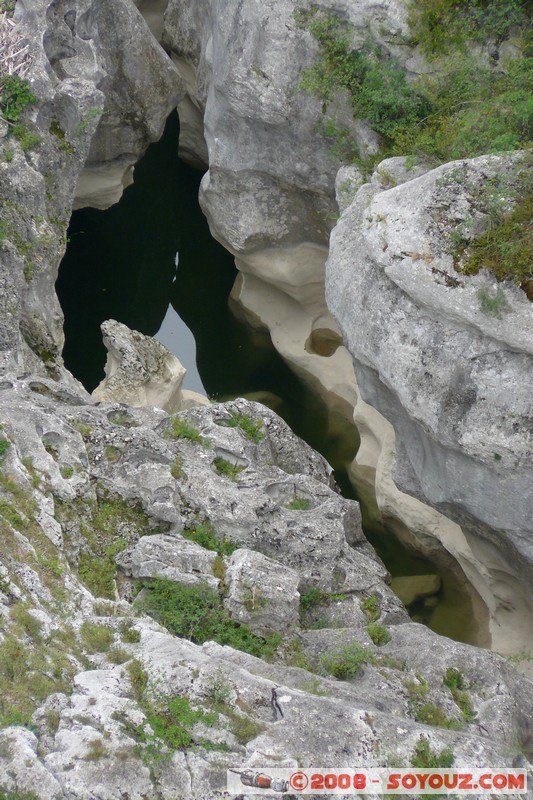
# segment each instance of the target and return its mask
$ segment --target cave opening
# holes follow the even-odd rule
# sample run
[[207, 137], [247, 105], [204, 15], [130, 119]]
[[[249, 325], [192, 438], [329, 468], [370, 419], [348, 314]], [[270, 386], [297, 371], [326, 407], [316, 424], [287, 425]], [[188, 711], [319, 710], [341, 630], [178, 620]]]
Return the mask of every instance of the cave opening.
[[343, 495], [360, 501], [365, 533], [393, 576], [417, 576], [440, 572], [441, 587], [437, 595], [413, 605], [413, 618], [450, 637], [470, 642], [476, 642], [474, 616], [467, 594], [452, 574], [445, 573], [430, 560], [411, 551], [382, 526], [372, 524], [348, 477], [345, 465], [354, 458], [357, 446], [352, 428], [344, 420], [332, 418], [323, 402], [292, 372], [274, 348], [269, 335], [254, 333], [233, 316], [227, 301], [237, 273], [232, 257], [212, 236], [197, 199], [202, 174], [185, 164], [178, 156], [179, 121], [176, 111], [169, 116], [162, 139], [151, 145], [136, 166], [133, 185], [126, 188], [120, 201], [105, 211], [86, 207], [74, 212], [70, 221], [67, 249], [59, 270], [56, 289], [64, 314], [65, 343], [63, 357], [67, 367], [89, 392], [103, 379], [106, 354], [99, 325], [107, 319], [115, 319], [132, 329], [157, 338], [173, 352], [187, 369], [183, 387], [205, 392], [211, 400], [225, 400], [243, 396], [262, 402], [285, 419], [293, 430], [329, 460]]

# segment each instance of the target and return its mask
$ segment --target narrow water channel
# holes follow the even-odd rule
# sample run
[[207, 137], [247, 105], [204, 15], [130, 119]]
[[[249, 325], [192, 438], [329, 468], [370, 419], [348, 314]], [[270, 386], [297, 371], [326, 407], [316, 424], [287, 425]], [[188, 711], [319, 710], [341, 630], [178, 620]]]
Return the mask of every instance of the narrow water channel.
[[[197, 199], [201, 175], [180, 161], [177, 154], [179, 123], [175, 113], [170, 116], [162, 140], [152, 145], [135, 169], [134, 184], [126, 189], [120, 202], [105, 211], [87, 208], [74, 212], [69, 226], [67, 251], [61, 264], [56, 289], [65, 317], [65, 346], [63, 354], [66, 366], [91, 392], [103, 377], [106, 356], [99, 325], [110, 317], [162, 341], [188, 369], [184, 387], [204, 391], [214, 401], [246, 396], [263, 402], [283, 417], [294, 431], [327, 458], [335, 469], [337, 480], [345, 497], [356, 497], [343, 466], [354, 457], [356, 445], [350, 427], [335, 426], [334, 431], [325, 406], [290, 370], [276, 352], [268, 336], [253, 334], [231, 315], [227, 300], [236, 275], [232, 256], [212, 238]], [[474, 621], [464, 592], [450, 576], [442, 575], [443, 586], [437, 607], [419, 605], [416, 618], [445, 635], [464, 641], [475, 641]], [[365, 532], [393, 576], [432, 574], [437, 570], [427, 559], [413, 555], [381, 526], [367, 524]]]

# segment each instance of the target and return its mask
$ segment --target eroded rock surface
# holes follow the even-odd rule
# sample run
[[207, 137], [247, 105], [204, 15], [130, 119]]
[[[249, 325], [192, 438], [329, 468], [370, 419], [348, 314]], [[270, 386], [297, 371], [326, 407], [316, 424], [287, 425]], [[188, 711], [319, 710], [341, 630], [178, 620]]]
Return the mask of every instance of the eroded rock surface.
[[[32, 731], [11, 725], [0, 731], [0, 787], [5, 791], [31, 791], [39, 798], [118, 800], [124, 796], [210, 800], [224, 795], [227, 768], [305, 767], [327, 756], [330, 766], [409, 764], [421, 747], [438, 753], [449, 747], [456, 766], [504, 766], [532, 754], [528, 710], [533, 702], [533, 685], [500, 656], [445, 639], [412, 622], [388, 586], [389, 576], [362, 536], [358, 506], [331, 489], [331, 468], [268, 409], [244, 400], [187, 411], [178, 418], [189, 427], [185, 437], [163, 410], [92, 402], [83, 392], [58, 393], [52, 381], [16, 380], [0, 389], [0, 418], [4, 423], [0, 518], [2, 538], [0, 676], [4, 710], [20, 707], [32, 722]], [[200, 645], [173, 635], [142, 612], [154, 577], [176, 585], [217, 587], [234, 623], [245, 622], [260, 635], [280, 634], [273, 663], [213, 641]], [[28, 666], [9, 683], [11, 660], [24, 657]], [[253, 441], [234, 420], [243, 417], [255, 424]], [[144, 587], [132, 605], [131, 579], [144, 579]], [[230, 476], [218, 468], [221, 460], [241, 468]], [[20, 681], [28, 681], [23, 706], [15, 693]], [[226, 554], [229, 543], [241, 546], [232, 555]], [[204, 539], [192, 541], [199, 526]], [[280, 708], [272, 706], [273, 689]]]

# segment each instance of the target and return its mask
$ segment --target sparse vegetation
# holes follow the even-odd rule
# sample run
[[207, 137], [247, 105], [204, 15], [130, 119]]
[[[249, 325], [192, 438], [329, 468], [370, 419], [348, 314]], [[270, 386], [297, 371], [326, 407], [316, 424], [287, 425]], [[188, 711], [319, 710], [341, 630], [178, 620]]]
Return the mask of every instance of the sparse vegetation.
[[262, 427], [262, 421], [257, 421], [246, 415], [242, 415], [231, 413], [229, 421], [226, 423], [228, 427], [238, 427], [244, 434], [247, 439], [256, 443], [264, 439], [265, 435], [261, 429]]
[[198, 429], [178, 415], [170, 417], [170, 425], [165, 432], [164, 437], [172, 439], [178, 439], [182, 438], [208, 447], [208, 441], [202, 437]]
[[170, 468], [170, 473], [173, 478], [178, 479], [184, 477], [183, 464], [183, 458], [179, 455], [175, 457], [175, 458]]
[[6, 453], [9, 448], [11, 443], [6, 438], [2, 437], [0, 437], [0, 466], [2, 466], [5, 456]]
[[389, 632], [385, 626], [372, 623], [367, 626], [366, 630], [375, 645], [380, 646], [387, 644], [391, 640], [391, 636]]
[[183, 537], [195, 542], [208, 550], [217, 552], [218, 556], [230, 556], [239, 546], [224, 538], [219, 537], [211, 524], [207, 522], [196, 524], [193, 528], [185, 529], [182, 533]]
[[29, 82], [17, 74], [0, 76], [0, 108], [4, 119], [10, 122], [17, 122], [28, 105], [36, 103], [37, 99], [35, 95], [31, 92]]
[[468, 692], [468, 687], [461, 671], [455, 668], [448, 668], [443, 678], [443, 684], [450, 689], [452, 695], [455, 702], [461, 710], [463, 716], [466, 721], [474, 720], [475, 716], [470, 696]]
[[356, 643], [352, 643], [336, 650], [320, 658], [320, 666], [325, 672], [337, 678], [345, 680], [350, 680], [356, 677], [361, 670], [363, 664], [369, 660], [369, 655], [366, 650]]
[[73, 476], [74, 471], [73, 467], [69, 465], [64, 464], [60, 466], [60, 472], [63, 478], [65, 479], [69, 479]]
[[140, 632], [135, 628], [133, 626], [132, 622], [126, 620], [121, 624], [120, 629], [121, 636], [124, 643], [128, 643], [133, 644], [139, 642], [141, 637]]
[[[311, 32], [319, 47], [319, 56], [315, 65], [302, 75], [301, 87], [323, 99], [325, 110], [341, 88], [350, 96], [354, 118], [365, 119], [382, 138], [381, 149], [375, 160], [391, 155], [414, 155], [438, 162], [470, 157], [489, 152], [501, 152], [528, 146], [531, 129], [530, 103], [533, 59], [525, 47], [520, 55], [493, 70], [463, 44], [468, 40], [489, 37], [498, 31], [498, 41], [505, 36], [509, 19], [520, 18], [524, 26], [527, 21], [526, 1], [517, 0], [474, 0], [424, 0], [412, 3], [411, 21], [414, 38], [423, 44], [427, 56], [433, 57], [449, 51], [448, 59], [441, 59], [435, 76], [425, 76], [415, 82], [408, 80], [406, 70], [368, 36], [362, 43], [345, 20], [331, 12], [313, 6], [296, 14], [297, 23]], [[358, 153], [350, 132], [331, 116], [323, 120], [321, 126], [324, 133], [332, 138], [336, 155], [346, 160], [358, 160]], [[513, 7], [506, 20], [500, 14], [500, 6]], [[441, 25], [438, 20], [453, 16], [454, 25]], [[464, 26], [465, 19], [473, 24]]]
[[266, 639], [255, 634], [245, 625], [240, 625], [230, 619], [221, 602], [219, 595], [205, 584], [187, 585], [175, 583], [169, 580], [157, 579], [145, 584], [150, 590], [142, 605], [143, 609], [176, 635], [189, 639], [198, 644], [211, 640], [242, 650], [256, 656], [268, 659], [272, 658], [280, 642], [280, 637], [274, 633]]
[[362, 601], [360, 605], [365, 615], [369, 620], [371, 622], [375, 622], [379, 618], [380, 614], [380, 602], [376, 596], [373, 595], [366, 598]]
[[416, 745], [410, 760], [412, 766], [424, 769], [438, 768], [447, 769], [454, 765], [454, 755], [450, 748], [445, 748], [439, 753], [432, 751], [428, 739], [422, 735]]
[[237, 480], [238, 475], [243, 469], [243, 467], [233, 463], [222, 457], [218, 456], [214, 459], [213, 463], [218, 474], [229, 478], [232, 480]]
[[296, 496], [287, 504], [287, 508], [294, 510], [306, 511], [311, 508], [311, 502], [307, 499], [300, 496]]
[[113, 632], [108, 628], [99, 624], [87, 621], [81, 626], [80, 633], [81, 639], [86, 650], [91, 654], [110, 651], [109, 650], [113, 641]]

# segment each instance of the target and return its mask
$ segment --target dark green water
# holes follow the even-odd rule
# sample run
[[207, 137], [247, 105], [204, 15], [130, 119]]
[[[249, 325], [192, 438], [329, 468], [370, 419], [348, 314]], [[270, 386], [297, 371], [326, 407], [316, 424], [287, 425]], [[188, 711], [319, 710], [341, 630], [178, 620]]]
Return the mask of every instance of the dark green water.
[[[357, 499], [343, 466], [354, 458], [358, 444], [352, 428], [339, 418], [331, 418], [322, 402], [299, 381], [275, 351], [268, 336], [254, 336], [230, 313], [227, 300], [236, 275], [232, 257], [212, 238], [197, 200], [201, 175], [181, 162], [177, 154], [179, 125], [176, 113], [170, 116], [162, 139], [150, 147], [135, 169], [135, 183], [126, 189], [120, 202], [105, 211], [88, 208], [75, 212], [70, 222], [68, 248], [60, 268], [56, 288], [65, 317], [64, 360], [68, 368], [91, 392], [103, 377], [106, 355], [99, 326], [105, 319], [115, 319], [144, 334], [157, 335], [170, 303], [194, 336], [195, 346], [191, 350], [190, 338], [177, 331], [170, 347], [192, 374], [196, 371], [211, 400], [253, 395], [281, 415], [293, 430], [328, 459], [345, 496]], [[369, 524], [364, 529], [393, 576], [435, 573], [435, 567], [427, 560], [410, 553], [382, 527]], [[438, 612], [419, 609], [421, 620], [440, 632], [466, 641], [473, 640], [466, 608], [459, 617], [455, 598], [462, 594], [448, 577], [444, 579], [443, 598], [451, 598], [450, 613], [446, 613], [447, 602], [441, 603]], [[178, 267], [175, 262], [176, 251], [180, 253]]]

